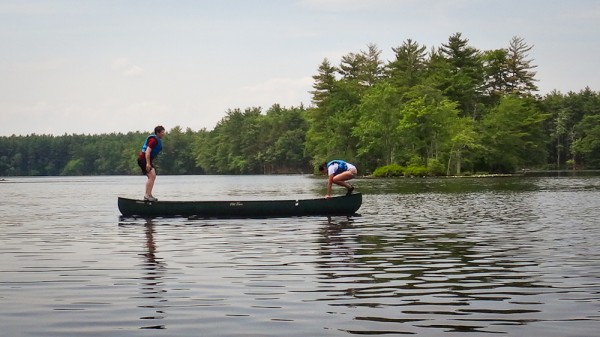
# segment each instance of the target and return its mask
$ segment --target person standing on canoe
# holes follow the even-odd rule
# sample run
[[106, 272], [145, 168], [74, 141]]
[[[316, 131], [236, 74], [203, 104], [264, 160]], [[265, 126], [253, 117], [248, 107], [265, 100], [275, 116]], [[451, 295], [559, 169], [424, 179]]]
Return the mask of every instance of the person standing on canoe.
[[354, 189], [352, 185], [346, 182], [346, 181], [354, 178], [357, 174], [357, 170], [355, 166], [342, 160], [333, 160], [319, 166], [319, 171], [323, 174], [327, 173], [328, 176], [327, 191], [325, 198], [330, 198], [331, 191], [333, 183], [345, 187], [347, 190], [347, 195], [350, 195]]
[[156, 177], [156, 171], [154, 167], [153, 161], [162, 149], [162, 144], [161, 140], [166, 133], [165, 128], [159, 125], [155, 127], [154, 134], [149, 135], [143, 144], [137, 160], [143, 174], [147, 176], [148, 180], [146, 182], [144, 200], [147, 201], [156, 201], [159, 200], [152, 195], [152, 191]]

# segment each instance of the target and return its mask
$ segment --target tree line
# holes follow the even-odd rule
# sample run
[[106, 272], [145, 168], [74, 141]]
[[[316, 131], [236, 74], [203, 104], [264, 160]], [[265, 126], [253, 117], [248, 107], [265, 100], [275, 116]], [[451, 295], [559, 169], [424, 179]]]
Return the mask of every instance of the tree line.
[[[410, 39], [393, 48], [394, 58], [385, 62], [377, 45], [368, 44], [366, 50], [345, 54], [337, 66], [324, 58], [314, 76], [311, 107], [285, 107], [275, 104], [265, 111], [257, 107], [229, 110], [212, 130], [183, 130], [179, 125], [169, 129], [163, 141], [164, 147], [157, 166], [160, 174], [253, 174], [308, 173], [321, 163], [331, 159], [344, 159], [357, 165], [362, 174], [391, 175], [458, 175], [478, 172], [509, 173], [525, 168], [546, 169], [600, 169], [600, 94], [587, 87], [578, 92], [561, 93], [554, 91], [544, 96], [537, 95], [535, 64], [528, 54], [532, 49], [521, 37], [513, 37], [506, 48], [482, 51], [470, 45], [461, 33], [455, 33], [442, 46], [429, 48]], [[36, 135], [0, 137], [0, 176], [133, 174], [139, 171], [135, 158], [147, 133], [138, 131], [125, 134], [119, 133], [96, 135]]]

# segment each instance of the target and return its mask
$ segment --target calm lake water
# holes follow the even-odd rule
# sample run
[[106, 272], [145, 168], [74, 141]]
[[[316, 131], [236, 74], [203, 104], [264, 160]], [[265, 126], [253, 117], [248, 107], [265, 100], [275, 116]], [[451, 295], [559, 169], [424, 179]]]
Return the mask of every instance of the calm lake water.
[[[0, 336], [340, 336], [357, 335], [484, 336], [598, 336], [600, 320], [600, 177], [415, 179], [355, 180], [356, 189], [364, 194], [360, 216], [352, 217], [221, 220], [155, 219], [151, 221], [118, 218], [117, 196], [141, 197], [145, 177], [72, 177], [8, 178], [0, 184]], [[154, 195], [164, 200], [286, 199], [323, 196], [325, 180], [308, 176], [158, 176]]]

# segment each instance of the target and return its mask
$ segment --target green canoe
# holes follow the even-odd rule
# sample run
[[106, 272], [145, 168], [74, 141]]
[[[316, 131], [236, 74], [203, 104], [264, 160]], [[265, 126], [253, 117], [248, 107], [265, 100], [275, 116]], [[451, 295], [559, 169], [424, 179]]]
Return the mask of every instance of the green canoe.
[[118, 207], [122, 215], [126, 217], [187, 217], [210, 218], [257, 218], [280, 217], [313, 216], [353, 216], [362, 204], [362, 193], [357, 193], [351, 195], [339, 196], [328, 199], [324, 198], [289, 200], [219, 201], [161, 201], [151, 202], [120, 197], [118, 199]]

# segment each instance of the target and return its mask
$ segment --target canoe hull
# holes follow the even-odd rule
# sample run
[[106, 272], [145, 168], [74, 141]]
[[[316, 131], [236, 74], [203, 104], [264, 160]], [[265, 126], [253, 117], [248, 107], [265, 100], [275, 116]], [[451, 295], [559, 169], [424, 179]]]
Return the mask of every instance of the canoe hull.
[[362, 194], [357, 193], [352, 195], [335, 197], [328, 199], [323, 198], [313, 199], [283, 200], [225, 201], [164, 201], [150, 202], [120, 197], [118, 199], [118, 207], [122, 215], [128, 217], [188, 217], [211, 218], [257, 218], [280, 217], [313, 216], [325, 216], [354, 215], [362, 203]]

